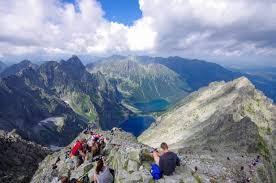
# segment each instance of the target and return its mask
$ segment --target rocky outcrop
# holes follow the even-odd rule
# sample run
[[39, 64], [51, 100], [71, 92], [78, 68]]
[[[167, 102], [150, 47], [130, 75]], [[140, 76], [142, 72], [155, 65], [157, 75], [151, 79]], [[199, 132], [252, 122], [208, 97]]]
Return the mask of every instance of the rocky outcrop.
[[0, 133], [0, 157], [1, 161], [0, 166], [0, 183], [9, 183], [13, 182], [24, 183], [29, 183], [33, 175], [38, 167], [39, 164], [51, 151], [43, 147], [34, 143], [24, 140], [18, 135], [13, 131], [8, 133], [1, 130]]
[[[151, 176], [149, 170], [151, 159], [149, 155], [150, 151], [150, 147], [138, 143], [134, 136], [133, 136], [128, 133], [124, 132], [117, 128], [111, 130], [113, 131], [108, 131], [94, 130], [94, 132], [100, 133], [105, 137], [109, 139], [102, 153], [107, 160], [109, 166], [115, 170], [115, 182], [150, 182]], [[92, 162], [88, 160], [84, 162], [81, 166], [74, 170], [70, 169], [72, 164], [71, 164], [70, 160], [66, 155], [71, 145], [65, 148], [60, 151], [46, 157], [40, 165], [33, 178], [31, 182], [36, 183], [45, 183], [54, 181], [58, 179], [63, 176], [68, 176], [72, 179], [73, 178], [79, 179], [87, 173], [91, 181], [95, 170], [96, 162]], [[89, 134], [88, 136], [83, 133], [77, 138], [89, 138]], [[56, 163], [57, 168], [53, 169], [51, 165], [55, 163], [59, 157], [60, 161]]]

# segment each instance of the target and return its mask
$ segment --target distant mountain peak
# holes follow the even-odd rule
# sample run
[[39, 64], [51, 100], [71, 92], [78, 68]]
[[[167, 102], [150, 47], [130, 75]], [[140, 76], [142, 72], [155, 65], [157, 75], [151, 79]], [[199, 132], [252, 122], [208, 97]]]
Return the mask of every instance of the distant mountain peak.
[[72, 57], [67, 60], [67, 62], [71, 62], [82, 63], [78, 56], [74, 55], [72, 55]]
[[22, 60], [19, 64], [29, 64], [33, 63], [29, 60], [25, 59], [26, 60]]
[[35, 64], [34, 64], [29, 60], [24, 60], [16, 64], [12, 65], [11, 66], [6, 68], [1, 74], [1, 77], [6, 77], [11, 75], [15, 75], [21, 73], [25, 70], [30, 68], [35, 69], [37, 69], [39, 66]]
[[71, 55], [73, 56], [66, 61], [63, 60], [62, 59], [60, 63], [63, 65], [68, 65], [66, 66], [70, 65], [74, 67], [76, 67], [76, 69], [85, 69], [85, 67], [82, 62], [79, 58], [79, 57], [75, 55]]

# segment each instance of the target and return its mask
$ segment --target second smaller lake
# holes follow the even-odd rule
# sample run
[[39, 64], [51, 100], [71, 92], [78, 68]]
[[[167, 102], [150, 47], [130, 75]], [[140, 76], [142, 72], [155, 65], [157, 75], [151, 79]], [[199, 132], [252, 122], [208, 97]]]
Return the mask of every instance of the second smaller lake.
[[155, 120], [155, 118], [149, 115], [142, 115], [144, 116], [140, 116], [132, 117], [127, 120], [120, 125], [121, 128], [126, 131], [131, 133], [137, 137], [138, 136], [152, 124]]

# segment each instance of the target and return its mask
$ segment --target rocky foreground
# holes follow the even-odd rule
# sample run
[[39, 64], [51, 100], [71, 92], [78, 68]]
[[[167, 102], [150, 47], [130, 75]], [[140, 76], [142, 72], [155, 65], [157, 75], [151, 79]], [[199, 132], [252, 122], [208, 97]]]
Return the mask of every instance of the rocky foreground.
[[[177, 168], [173, 176], [161, 178], [158, 182], [178, 183], [187, 182], [263, 182], [272, 183], [276, 181], [276, 164], [275, 157], [276, 133], [275, 128], [276, 124], [276, 113], [275, 106], [245, 78], [240, 78], [231, 82], [216, 82], [192, 94], [172, 110], [162, 115], [155, 124], [154, 124], [139, 137], [138, 140], [131, 135], [118, 129], [110, 131], [97, 131], [110, 139], [102, 154], [107, 157], [108, 164], [115, 170], [115, 182], [119, 183], [132, 182], [153, 182], [150, 173], [150, 165], [153, 161], [149, 153], [153, 147], [158, 147], [161, 142], [165, 141], [181, 157], [181, 166]], [[75, 170], [70, 170], [70, 163], [68, 163], [66, 156], [69, 146], [60, 151], [48, 156], [40, 165], [33, 178], [32, 182], [36, 183], [41, 182], [54, 182], [63, 176], [70, 176], [70, 178], [76, 178], [81, 180], [84, 175], [88, 174], [88, 177], [92, 177], [95, 166], [95, 162], [87, 161], [81, 166]], [[79, 137], [85, 136], [85, 134], [81, 134]], [[55, 169], [52, 165], [56, 165]]]
[[[110, 139], [102, 153], [107, 160], [109, 166], [115, 170], [115, 182], [122, 183], [139, 183], [154, 182], [150, 174], [150, 164], [154, 162], [150, 154], [152, 148], [138, 142], [134, 136], [117, 128], [114, 128], [110, 131], [95, 130], [94, 132], [100, 133], [105, 137]], [[75, 178], [81, 181], [86, 174], [91, 179], [94, 173], [96, 165], [96, 162], [86, 161], [79, 167], [73, 170], [71, 168], [71, 164], [68, 160], [67, 154], [70, 146], [68, 146], [60, 151], [46, 157], [40, 165], [31, 182], [38, 183], [58, 182], [59, 178], [66, 176], [71, 179]], [[185, 165], [184, 157], [180, 156], [182, 160], [182, 164], [177, 170], [174, 176], [166, 177], [158, 181], [161, 182], [181, 182], [184, 180], [191, 182], [195, 182], [198, 178], [198, 173], [192, 174], [192, 169]], [[83, 133], [78, 138], [84, 137], [87, 138], [90, 136]], [[55, 169], [52, 165], [56, 165]]]
[[37, 168], [39, 164], [50, 152], [49, 150], [41, 146], [31, 142], [24, 140], [18, 135], [14, 131], [7, 133], [1, 130], [0, 131], [0, 182], [3, 183], [28, 183], [31, 179]]

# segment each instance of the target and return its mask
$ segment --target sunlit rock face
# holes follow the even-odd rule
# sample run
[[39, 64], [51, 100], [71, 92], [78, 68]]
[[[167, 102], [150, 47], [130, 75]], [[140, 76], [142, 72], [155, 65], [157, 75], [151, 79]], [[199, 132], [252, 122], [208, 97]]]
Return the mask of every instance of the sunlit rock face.
[[[140, 136], [138, 138], [139, 141], [152, 147], [156, 147], [163, 141], [168, 143], [171, 147], [179, 152], [187, 155], [191, 158], [198, 157], [197, 164], [211, 174], [217, 174], [221, 176], [228, 171], [234, 171], [239, 172], [237, 166], [248, 166], [250, 160], [259, 154], [263, 157], [264, 166], [262, 172], [266, 172], [265, 180], [271, 182], [275, 181], [274, 169], [275, 163], [275, 144], [276, 109], [272, 102], [264, 96], [262, 92], [258, 91], [247, 78], [243, 77], [230, 82], [218, 82], [212, 83], [207, 87], [202, 88], [198, 91], [193, 93], [169, 111], [159, 117], [155, 123]], [[221, 163], [222, 168], [230, 164], [234, 166], [225, 170], [216, 173], [216, 168], [207, 171], [210, 162]], [[224, 161], [226, 157], [230, 157], [234, 158], [235, 163], [229, 160]], [[200, 161], [201, 157], [206, 159], [207, 162]], [[235, 177], [236, 175], [228, 176], [229, 180]], [[258, 176], [254, 179], [259, 182]]]

